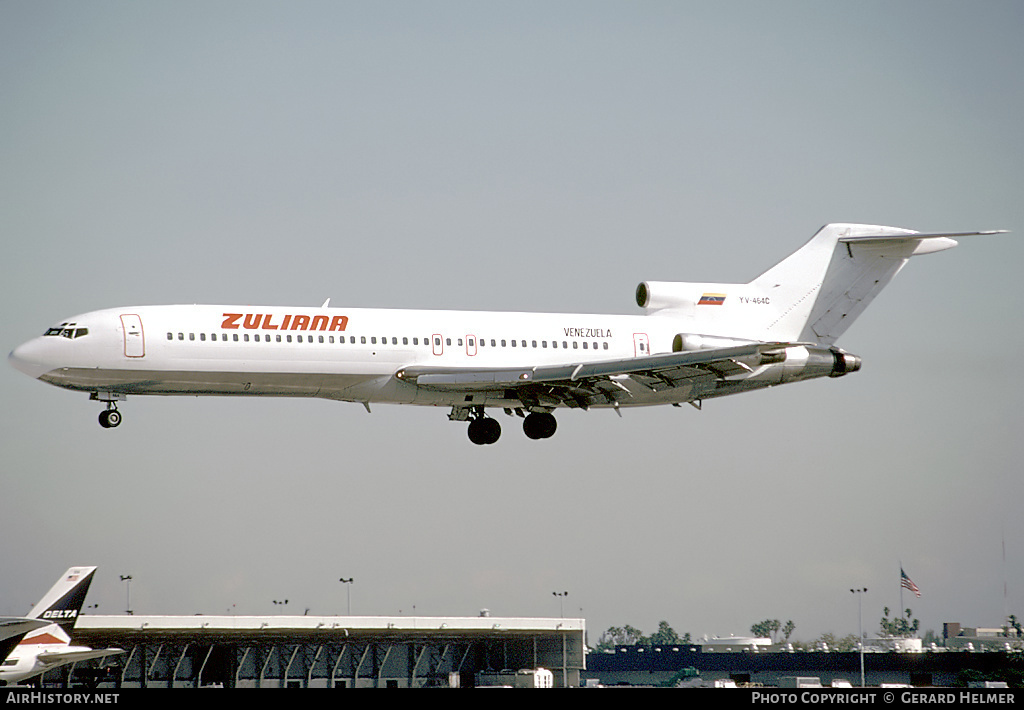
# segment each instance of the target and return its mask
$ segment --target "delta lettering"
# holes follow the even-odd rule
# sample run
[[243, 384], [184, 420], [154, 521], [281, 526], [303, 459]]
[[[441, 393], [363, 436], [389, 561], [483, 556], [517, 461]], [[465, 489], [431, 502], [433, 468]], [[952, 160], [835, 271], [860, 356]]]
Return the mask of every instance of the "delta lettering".
[[50, 619], [60, 619], [77, 618], [77, 610], [73, 609], [65, 609], [63, 610], [48, 610], [41, 615], [41, 618]]
[[252, 330], [259, 329], [263, 330], [338, 331], [346, 331], [348, 317], [340, 315], [331, 317], [321, 314], [312, 316], [300, 314], [292, 314], [284, 315], [280, 323], [275, 323], [276, 314], [247, 313], [223, 313], [224, 318], [221, 329], [233, 329], [243, 328]]

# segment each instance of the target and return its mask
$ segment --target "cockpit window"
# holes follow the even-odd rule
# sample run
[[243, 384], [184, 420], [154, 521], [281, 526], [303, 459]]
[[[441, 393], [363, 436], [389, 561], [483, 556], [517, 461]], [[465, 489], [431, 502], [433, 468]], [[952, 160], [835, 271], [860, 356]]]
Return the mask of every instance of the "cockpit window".
[[58, 326], [49, 328], [44, 334], [44, 336], [61, 336], [70, 339], [74, 339], [88, 335], [88, 328], [76, 327], [74, 323], [65, 323]]

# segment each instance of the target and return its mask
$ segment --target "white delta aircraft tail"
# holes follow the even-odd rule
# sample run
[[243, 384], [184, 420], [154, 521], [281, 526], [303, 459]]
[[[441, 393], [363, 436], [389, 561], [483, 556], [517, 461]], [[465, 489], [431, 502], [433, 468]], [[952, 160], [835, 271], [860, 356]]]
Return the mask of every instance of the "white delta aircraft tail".
[[95, 650], [88, 647], [72, 646], [69, 632], [75, 624], [97, 567], [70, 567], [29, 613], [28, 618], [49, 623], [26, 634], [20, 642], [0, 664], [0, 685], [19, 682], [65, 664], [122, 653], [121, 649], [107, 649]]
[[105, 429], [121, 424], [118, 402], [136, 394], [318, 397], [362, 404], [389, 403], [450, 407], [449, 420], [467, 422], [471, 442], [492, 445], [502, 431], [491, 411], [522, 417], [524, 434], [531, 439], [546, 439], [556, 432], [555, 410], [612, 408], [689, 403], [699, 408], [703, 400], [813, 378], [842, 376], [860, 369], [861, 359], [834, 346], [844, 332], [911, 257], [956, 247], [955, 237], [999, 232], [922, 233], [878, 225], [828, 224], [795, 253], [747, 284], [643, 282], [635, 295], [645, 314], [631, 315], [409, 310], [329, 307], [329, 300], [318, 308], [195, 305], [124, 307], [91, 312], [68, 319], [15, 349], [8, 358], [15, 368], [53, 385], [86, 393], [107, 405], [99, 420]]

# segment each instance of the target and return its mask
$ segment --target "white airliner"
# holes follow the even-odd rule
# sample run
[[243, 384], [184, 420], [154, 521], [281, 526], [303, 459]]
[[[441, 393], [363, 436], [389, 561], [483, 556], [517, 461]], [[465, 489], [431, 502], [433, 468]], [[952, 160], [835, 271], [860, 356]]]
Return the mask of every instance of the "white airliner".
[[0, 684], [19, 682], [60, 666], [80, 661], [123, 653], [121, 649], [111, 648], [98, 650], [82, 646], [71, 646], [69, 631], [77, 620], [96, 567], [70, 567], [29, 614], [29, 618], [49, 622], [44, 626], [28, 633], [0, 665]]
[[376, 402], [451, 407], [449, 420], [468, 421], [469, 438], [476, 444], [492, 444], [500, 437], [500, 424], [486, 414], [489, 407], [522, 416], [525, 434], [534, 440], [550, 437], [557, 427], [552, 411], [561, 407], [584, 409], [690, 403], [699, 408], [703, 400], [818, 377], [837, 377], [860, 369], [861, 359], [835, 347], [835, 341], [912, 256], [956, 247], [953, 237], [997, 232], [924, 234], [895, 227], [830, 223], [792, 255], [747, 284], [643, 282], [635, 294], [643, 315], [605, 315], [331, 308], [328, 301], [319, 308], [197, 305], [124, 307], [87, 313], [64, 321], [14, 350], [8, 357], [15, 368], [55, 386], [90, 393], [92, 399], [107, 403], [99, 421], [106, 429], [121, 424], [117, 403], [132, 394], [320, 397], [369, 405]]

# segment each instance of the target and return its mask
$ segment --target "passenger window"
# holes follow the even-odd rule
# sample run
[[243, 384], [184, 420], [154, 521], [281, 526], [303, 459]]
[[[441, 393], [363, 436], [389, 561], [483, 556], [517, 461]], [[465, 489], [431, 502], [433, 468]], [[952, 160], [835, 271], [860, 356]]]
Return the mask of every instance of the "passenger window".
[[167, 339], [169, 340], [173, 340], [173, 334], [170, 332], [168, 332], [167, 335]]
[[321, 334], [318, 338], [319, 343], [324, 343], [324, 338]]
[[179, 332], [178, 335], [178, 339], [179, 341], [183, 341], [184, 339], [183, 333]]
[[604, 350], [608, 350], [609, 349], [609, 345], [607, 341], [606, 340], [603, 344], [603, 348]]
[[462, 338], [458, 338], [457, 343], [460, 348], [463, 344], [463, 340]]
[[451, 338], [447, 338], [445, 339], [447, 347], [448, 346], [451, 346], [452, 343]]
[[537, 341], [535, 340], [532, 341], [532, 346], [533, 348], [537, 348]]
[[490, 345], [491, 347], [495, 347], [496, 346], [496, 342], [495, 339], [491, 339], [490, 341]]
[[517, 341], [513, 340], [511, 342], [512, 347], [517, 347]]
[[195, 339], [195, 335], [194, 333], [190, 333], [189, 335], [189, 339], [190, 341], [194, 341]]
[[238, 342], [239, 338], [238, 339], [238, 334], [232, 334], [232, 337], [234, 342]]
[[409, 344], [408, 337], [403, 337], [402, 342], [403, 340], [403, 345], [407, 345]]
[[200, 336], [200, 341], [205, 342], [206, 338], [206, 334], [205, 333], [201, 333]]
[[573, 343], [573, 349], [578, 349], [578, 343], [579, 342], [575, 341]]
[[507, 347], [505, 338], [504, 340], [503, 338], [501, 341], [501, 347]]

